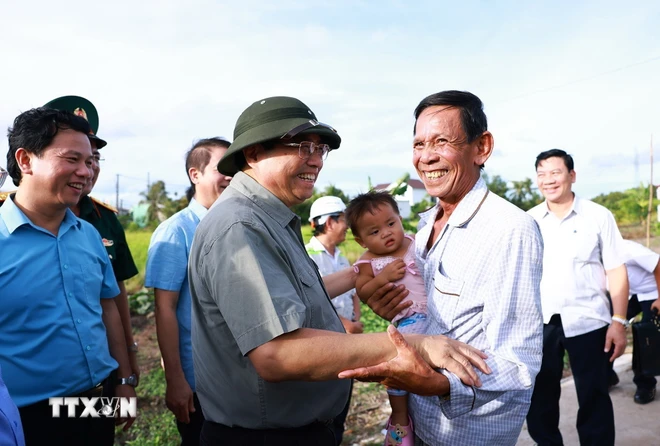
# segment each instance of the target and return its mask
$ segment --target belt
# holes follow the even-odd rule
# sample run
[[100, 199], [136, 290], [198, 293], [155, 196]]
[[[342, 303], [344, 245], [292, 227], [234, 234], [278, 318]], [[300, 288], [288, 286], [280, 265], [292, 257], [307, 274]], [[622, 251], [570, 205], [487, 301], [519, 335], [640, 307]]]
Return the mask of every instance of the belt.
[[85, 398], [101, 397], [103, 394], [104, 384], [106, 383], [107, 379], [103, 381], [92, 388], [75, 395], [72, 396], [77, 397], [87, 397]]

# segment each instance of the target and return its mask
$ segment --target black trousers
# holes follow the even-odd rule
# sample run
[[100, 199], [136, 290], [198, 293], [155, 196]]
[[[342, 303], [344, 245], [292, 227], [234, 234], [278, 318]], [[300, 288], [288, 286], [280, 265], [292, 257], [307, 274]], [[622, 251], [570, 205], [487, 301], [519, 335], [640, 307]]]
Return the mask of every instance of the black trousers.
[[[111, 417], [91, 418], [93, 417], [79, 418], [84, 409], [84, 405], [80, 404], [76, 407], [76, 417], [67, 417], [67, 406], [60, 406], [60, 418], [53, 418], [52, 406], [48, 405], [48, 399], [33, 404], [19, 408], [25, 438], [26, 446], [58, 445], [77, 446], [112, 446], [114, 442], [115, 419]], [[109, 378], [103, 381], [103, 391], [96, 393], [92, 390], [73, 396], [96, 397], [115, 397], [114, 384], [116, 380]], [[98, 401], [97, 409], [101, 409], [101, 400]]]
[[615, 433], [613, 407], [608, 391], [608, 363], [611, 353], [605, 353], [604, 349], [607, 326], [582, 335], [566, 338], [560, 316], [555, 314], [548, 324], [544, 324], [543, 356], [541, 369], [537, 376], [529, 412], [527, 416], [527, 423], [530, 436], [540, 446], [564, 444], [559, 429], [559, 402], [561, 391], [560, 381], [562, 376], [564, 351], [568, 352], [578, 399], [579, 407], [576, 425], [581, 445], [592, 445], [605, 446], [614, 445]]
[[346, 405], [340, 414], [334, 419], [333, 424], [333, 429], [335, 434], [336, 442], [336, 446], [340, 446], [342, 442], [343, 438], [343, 434], [345, 427], [345, 422], [349, 411], [352, 393], [353, 387], [353, 382], [351, 379], [351, 387], [349, 393], [349, 397]]
[[300, 428], [255, 430], [236, 427], [231, 427], [205, 420], [202, 429], [200, 441], [200, 445], [205, 446], [322, 446], [336, 446], [335, 434], [331, 422], [325, 423], [314, 423]]
[[178, 431], [182, 439], [181, 446], [198, 446], [200, 443], [200, 437], [201, 431], [204, 421], [204, 417], [200, 403], [196, 393], [193, 393], [193, 399], [195, 410], [194, 412], [189, 413], [190, 423], [184, 423], [177, 420], [176, 422]]

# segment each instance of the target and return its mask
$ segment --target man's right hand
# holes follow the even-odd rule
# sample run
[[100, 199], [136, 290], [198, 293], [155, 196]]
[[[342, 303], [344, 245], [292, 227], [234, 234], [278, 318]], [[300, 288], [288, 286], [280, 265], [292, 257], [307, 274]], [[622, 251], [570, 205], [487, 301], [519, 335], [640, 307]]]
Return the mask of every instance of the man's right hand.
[[395, 285], [392, 283], [387, 283], [381, 287], [374, 293], [365, 299], [361, 298], [377, 315], [386, 320], [390, 321], [398, 314], [413, 304], [412, 301], [401, 302], [408, 296], [409, 292], [403, 284]]
[[397, 355], [388, 361], [372, 366], [343, 371], [339, 374], [338, 378], [351, 378], [363, 381], [376, 381], [388, 386], [408, 391], [420, 395], [444, 395], [449, 389], [447, 380], [431, 368], [443, 368], [459, 377], [464, 384], [472, 386], [481, 386], [481, 382], [473, 367], [478, 368], [488, 375], [491, 371], [483, 359], [487, 356], [479, 350], [462, 343], [443, 336], [430, 336], [408, 335], [414, 346], [405, 339], [391, 324], [388, 328], [388, 334], [397, 351]]
[[193, 397], [193, 393], [189, 385], [185, 379], [179, 379], [173, 382], [168, 381], [166, 391], [166, 403], [167, 407], [175, 416], [178, 421], [185, 423], [190, 423], [190, 412], [195, 412]]

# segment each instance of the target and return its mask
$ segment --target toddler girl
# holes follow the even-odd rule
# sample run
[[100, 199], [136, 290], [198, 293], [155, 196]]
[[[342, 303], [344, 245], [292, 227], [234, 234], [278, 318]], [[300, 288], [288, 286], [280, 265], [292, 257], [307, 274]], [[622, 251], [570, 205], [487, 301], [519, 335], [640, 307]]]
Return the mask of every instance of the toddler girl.
[[[345, 211], [346, 219], [357, 242], [367, 250], [354, 265], [358, 274], [356, 289], [359, 296], [369, 296], [388, 282], [403, 283], [410, 292], [405, 300], [412, 300], [414, 304], [393, 318], [392, 323], [403, 333], [425, 333], [427, 308], [424, 282], [415, 264], [415, 246], [413, 236], [405, 235], [396, 200], [388, 193], [372, 191], [353, 198]], [[388, 392], [392, 413], [387, 425], [385, 445], [397, 445], [410, 446], [414, 444], [413, 426], [408, 414], [408, 399], [406, 391], [388, 388]]]

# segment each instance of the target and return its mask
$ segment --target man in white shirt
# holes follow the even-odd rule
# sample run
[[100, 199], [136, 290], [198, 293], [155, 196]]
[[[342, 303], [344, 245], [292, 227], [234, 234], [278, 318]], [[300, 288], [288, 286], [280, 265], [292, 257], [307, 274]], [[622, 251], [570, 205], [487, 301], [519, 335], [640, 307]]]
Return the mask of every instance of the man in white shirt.
[[[660, 281], [660, 255], [638, 243], [628, 240], [623, 241], [626, 254], [626, 265], [631, 296], [628, 307], [627, 319], [631, 319], [641, 312], [642, 316], [642, 322], [646, 322], [652, 318], [653, 311], [660, 312], [660, 300], [658, 293]], [[635, 373], [633, 380], [637, 388], [633, 400], [638, 404], [647, 404], [655, 399], [657, 379], [653, 376], [649, 376]], [[610, 373], [615, 375], [613, 369]]]
[[[577, 428], [581, 444], [614, 445], [614, 414], [608, 391], [607, 363], [622, 354], [626, 345], [626, 312], [628, 297], [628, 282], [621, 236], [613, 216], [607, 209], [588, 200], [577, 198], [571, 189], [576, 179], [572, 157], [562, 150], [554, 149], [539, 154], [536, 160], [537, 184], [546, 201], [528, 211], [538, 223], [544, 240], [543, 275], [541, 283], [541, 297], [544, 325], [543, 363], [537, 377], [527, 422], [530, 435], [539, 445], [562, 445], [562, 438], [559, 429], [559, 403], [564, 351], [568, 353], [577, 393], [579, 406]], [[612, 317], [607, 296], [606, 276], [609, 281], [613, 313]]]

